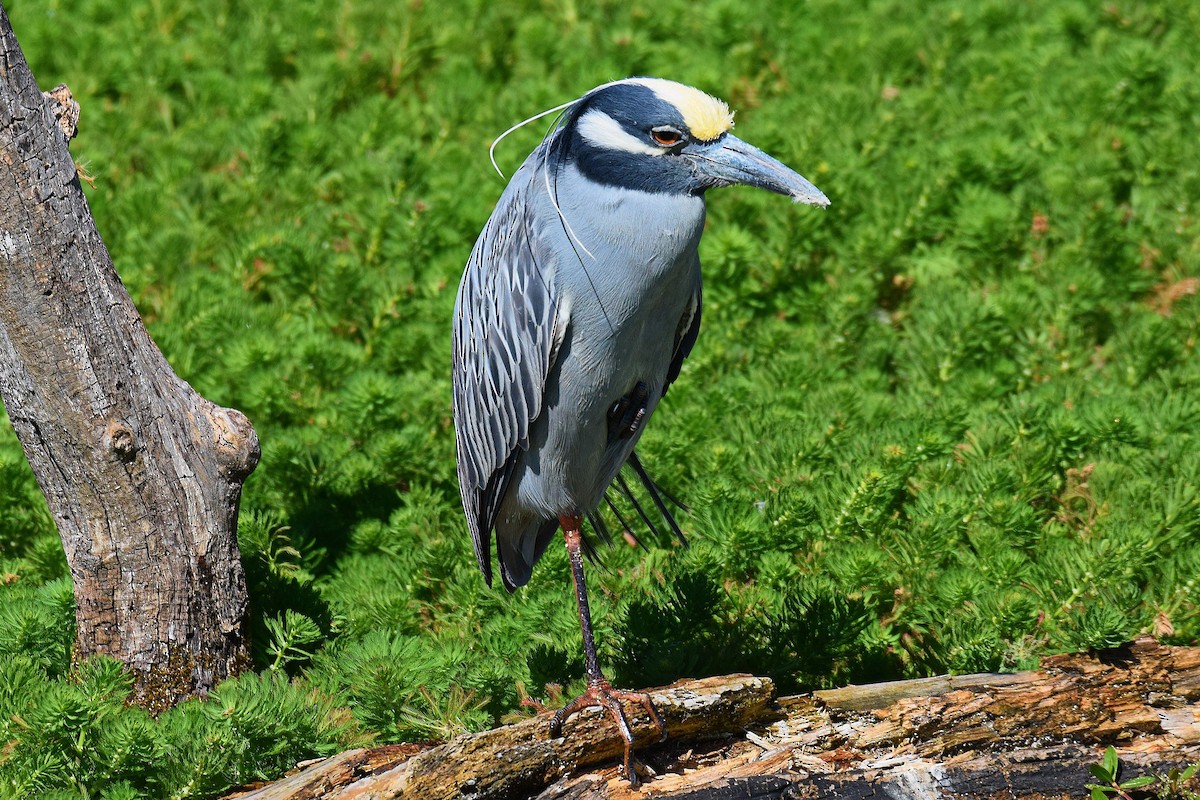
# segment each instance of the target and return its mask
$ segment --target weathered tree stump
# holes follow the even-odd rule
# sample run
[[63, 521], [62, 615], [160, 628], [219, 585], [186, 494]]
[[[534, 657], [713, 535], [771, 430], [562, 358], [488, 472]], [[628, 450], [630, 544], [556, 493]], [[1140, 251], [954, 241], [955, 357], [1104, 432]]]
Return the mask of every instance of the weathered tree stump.
[[248, 665], [246, 634], [247, 593], [236, 541], [236, 523], [242, 483], [258, 462], [259, 448], [253, 428], [242, 413], [209, 403], [175, 374], [147, 333], [97, 231], [67, 145], [80, 111], [64, 85], [43, 96], [25, 61], [4, 8], [0, 6], [0, 393], [62, 538], [74, 584], [77, 628], [76, 657], [104, 654], [123, 660], [136, 678], [135, 701], [156, 711], [207, 688]]
[[1081, 797], [1106, 745], [1115, 745], [1128, 776], [1200, 760], [1200, 647], [1162, 647], [1147, 637], [1117, 650], [1048, 658], [1037, 671], [935, 678], [861, 686], [775, 699], [769, 679], [732, 675], [685, 682], [650, 692], [667, 722], [671, 740], [657, 747], [648, 718], [637, 719], [638, 754], [657, 776], [634, 791], [616, 769], [621, 747], [609, 720], [596, 712], [569, 721], [563, 739], [549, 740], [545, 716], [481, 733], [466, 735], [416, 754], [399, 747], [351, 751], [311, 766], [277, 783], [235, 796], [242, 800], [377, 800], [388, 798], [537, 798], [541, 800], [626, 800], [637, 797], [724, 800], [728, 798], [890, 797], [901, 798]]

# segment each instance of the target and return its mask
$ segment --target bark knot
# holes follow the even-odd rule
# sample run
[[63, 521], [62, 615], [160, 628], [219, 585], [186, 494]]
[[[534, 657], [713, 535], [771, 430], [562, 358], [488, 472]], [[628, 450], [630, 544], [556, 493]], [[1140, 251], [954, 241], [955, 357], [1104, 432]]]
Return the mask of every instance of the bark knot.
[[261, 454], [258, 437], [249, 419], [241, 412], [235, 409], [210, 404], [207, 410], [207, 416], [213, 428], [218, 460], [222, 473], [236, 480], [242, 480], [252, 472], [257, 465]]
[[80, 112], [80, 105], [74, 98], [67, 84], [60, 84], [43, 94], [58, 125], [69, 141], [76, 136]]
[[117, 419], [109, 422], [104, 431], [104, 445], [120, 462], [129, 463], [136, 457], [138, 447], [134, 432], [130, 426], [122, 420]]

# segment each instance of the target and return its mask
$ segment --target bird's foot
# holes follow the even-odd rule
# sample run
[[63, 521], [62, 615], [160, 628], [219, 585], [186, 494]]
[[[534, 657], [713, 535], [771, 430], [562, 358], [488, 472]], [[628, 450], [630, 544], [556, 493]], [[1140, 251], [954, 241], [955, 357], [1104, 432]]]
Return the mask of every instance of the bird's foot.
[[660, 734], [659, 741], [665, 741], [667, 734], [665, 724], [648, 693], [615, 689], [605, 677], [589, 680], [589, 686], [584, 693], [557, 711], [550, 724], [550, 733], [553, 738], [560, 737], [565, 719], [586, 708], [599, 707], [607, 711], [616, 723], [624, 743], [623, 765], [632, 789], [638, 785], [638, 778], [634, 768], [632, 751], [634, 736], [627, 718], [621, 706], [621, 700], [641, 706], [647, 713]]

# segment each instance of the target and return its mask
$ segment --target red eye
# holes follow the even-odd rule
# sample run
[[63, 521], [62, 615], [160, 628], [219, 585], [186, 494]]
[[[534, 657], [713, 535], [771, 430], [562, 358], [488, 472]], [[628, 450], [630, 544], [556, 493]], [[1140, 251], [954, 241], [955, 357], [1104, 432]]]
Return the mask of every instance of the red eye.
[[665, 147], [671, 147], [680, 143], [683, 139], [682, 134], [675, 130], [666, 128], [656, 129], [651, 131], [651, 138], [658, 144]]

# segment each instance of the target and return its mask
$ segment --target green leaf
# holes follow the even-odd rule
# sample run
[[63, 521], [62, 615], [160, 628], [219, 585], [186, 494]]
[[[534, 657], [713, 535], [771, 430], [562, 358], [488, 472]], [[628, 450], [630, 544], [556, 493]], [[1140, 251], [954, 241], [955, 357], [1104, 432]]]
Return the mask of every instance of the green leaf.
[[1107, 800], [1108, 797], [1107, 792], [1111, 792], [1113, 790], [1094, 785], [1089, 785], [1091, 792], [1091, 800]]
[[1157, 779], [1151, 775], [1143, 775], [1121, 783], [1121, 788], [1125, 790], [1139, 788], [1153, 784]]
[[1114, 778], [1112, 774], [1102, 766], [1097, 764], [1088, 765], [1089, 772], [1098, 780], [1106, 784], [1110, 784], [1114, 782]]
[[1111, 778], [1111, 780], [1115, 780], [1118, 773], [1119, 761], [1117, 752], [1113, 746], [1109, 746], [1104, 753], [1102, 760], [1102, 767]]
[[318, 625], [308, 617], [289, 609], [279, 618], [266, 619], [266, 625], [272, 636], [272, 640], [268, 650], [276, 657], [270, 668], [275, 670], [291, 662], [306, 659], [312, 654], [307, 649], [321, 640], [322, 633]]

